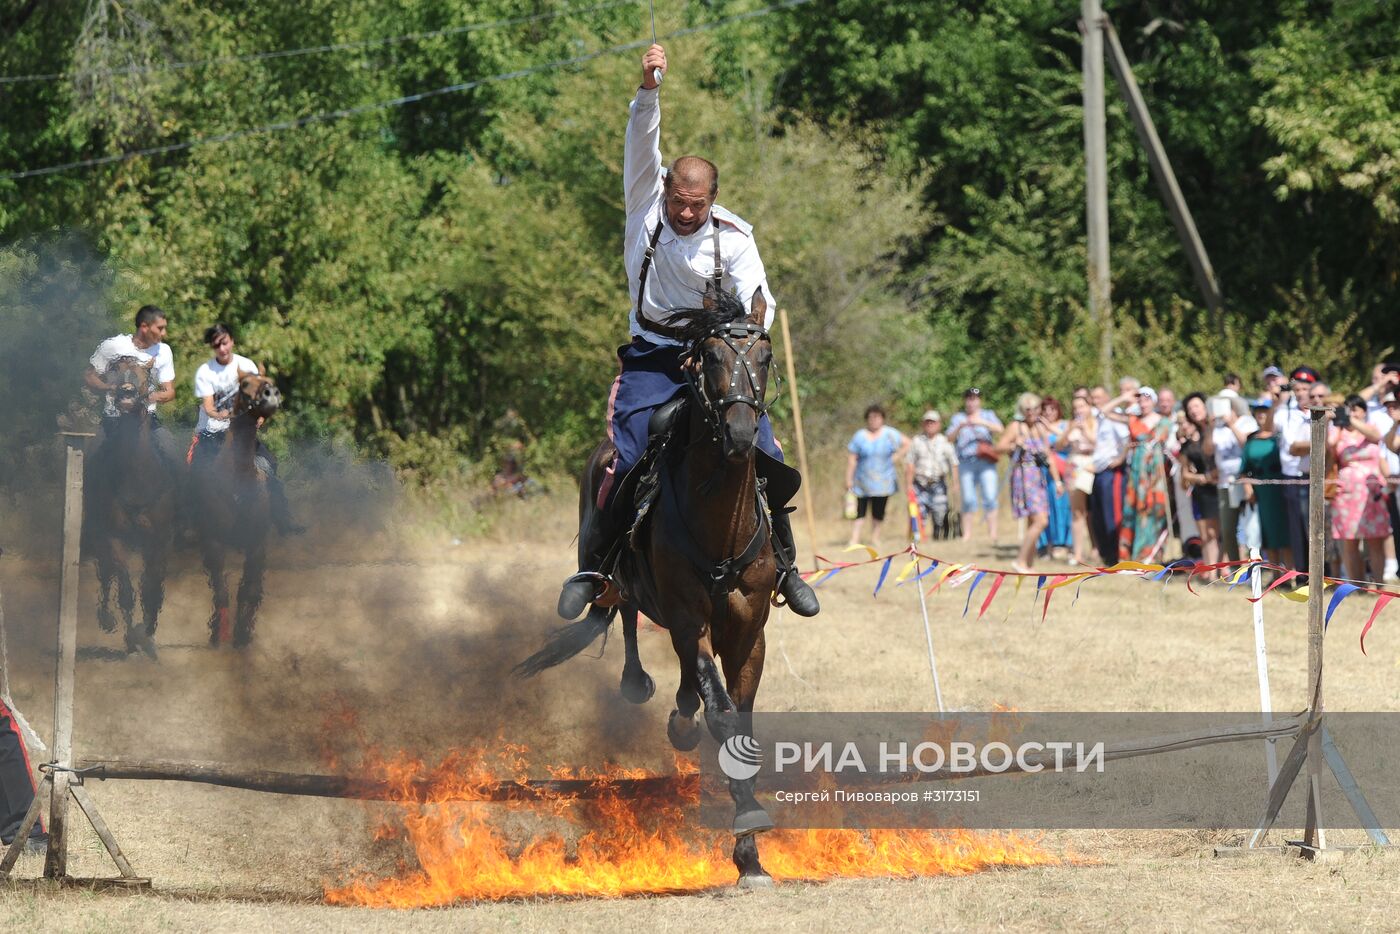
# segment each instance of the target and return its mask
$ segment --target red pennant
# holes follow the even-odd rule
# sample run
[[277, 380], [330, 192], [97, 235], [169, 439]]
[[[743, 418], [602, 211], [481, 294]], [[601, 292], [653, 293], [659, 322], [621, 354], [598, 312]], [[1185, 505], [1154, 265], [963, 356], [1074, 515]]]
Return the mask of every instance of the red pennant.
[[1396, 594], [1386, 593], [1378, 594], [1376, 603], [1372, 611], [1361, 632], [1360, 639], [1361, 650], [1366, 654], [1364, 643], [1366, 636], [1373, 624], [1379, 613], [1391, 600], [1395, 598]]
[[981, 606], [977, 619], [981, 619], [989, 607], [992, 601], [1005, 579], [1006, 574], [999, 574], [995, 579], [986, 597]]
[[1247, 598], [1251, 603], [1256, 602], [1273, 590], [1285, 583], [1298, 577], [1303, 576], [1302, 572], [1295, 570], [1288, 570], [1273, 582], [1269, 587], [1262, 591], [1260, 597], [1256, 598], [1253, 597]]

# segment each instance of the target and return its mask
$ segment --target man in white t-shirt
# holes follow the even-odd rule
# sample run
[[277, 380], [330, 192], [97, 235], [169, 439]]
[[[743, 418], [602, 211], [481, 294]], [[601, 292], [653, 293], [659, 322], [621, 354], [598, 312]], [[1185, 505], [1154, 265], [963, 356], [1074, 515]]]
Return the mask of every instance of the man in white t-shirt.
[[[242, 376], [251, 374], [260, 375], [260, 370], [255, 362], [234, 352], [235, 343], [229, 326], [220, 321], [205, 330], [204, 339], [213, 351], [213, 357], [198, 368], [194, 378], [195, 395], [199, 405], [197, 429], [190, 450], [189, 461], [192, 469], [204, 469], [219, 452], [226, 438]], [[272, 521], [281, 534], [298, 534], [305, 530], [292, 521], [283, 486], [277, 474], [277, 460], [259, 437], [255, 452], [255, 463], [266, 479], [270, 500]]]
[[179, 461], [176, 443], [166, 428], [159, 423], [157, 406], [171, 401], [175, 396], [174, 385], [175, 373], [172, 350], [164, 343], [167, 327], [167, 317], [160, 308], [146, 304], [137, 311], [134, 321], [135, 333], [114, 336], [103, 341], [91, 357], [84, 378], [86, 386], [100, 394], [104, 400], [99, 439], [104, 445], [110, 434], [110, 421], [119, 416], [111, 385], [105, 379], [112, 364], [123, 358], [135, 358], [149, 367], [157, 388], [148, 395], [147, 409], [153, 421], [153, 435], [158, 451], [174, 463]]

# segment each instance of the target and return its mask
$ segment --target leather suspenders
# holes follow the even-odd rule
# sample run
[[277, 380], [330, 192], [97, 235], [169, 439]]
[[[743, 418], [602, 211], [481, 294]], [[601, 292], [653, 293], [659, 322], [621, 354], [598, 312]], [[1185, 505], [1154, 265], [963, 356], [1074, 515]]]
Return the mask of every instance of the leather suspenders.
[[[682, 330], [656, 321], [646, 316], [643, 310], [646, 282], [656, 248], [664, 223], [664, 216], [658, 222], [652, 234], [645, 252], [639, 276], [639, 285], [636, 312], [638, 320], [646, 330], [674, 340], [681, 340]], [[713, 282], [717, 291], [722, 287], [722, 265], [719, 236], [719, 220], [711, 213], [714, 260]]]

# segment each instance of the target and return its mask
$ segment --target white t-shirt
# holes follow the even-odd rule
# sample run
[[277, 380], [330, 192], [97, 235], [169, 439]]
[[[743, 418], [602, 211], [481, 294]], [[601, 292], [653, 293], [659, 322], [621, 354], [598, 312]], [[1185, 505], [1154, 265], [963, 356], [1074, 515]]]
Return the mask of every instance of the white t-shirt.
[[[106, 339], [100, 344], [90, 359], [90, 363], [96, 373], [103, 377], [112, 363], [121, 358], [136, 358], [142, 362], [154, 360], [151, 371], [157, 385], [175, 381], [175, 373], [172, 351], [166, 343], [160, 343], [144, 349], [136, 347], [133, 335], [123, 334]], [[104, 415], [108, 417], [118, 416], [112, 394], [108, 392], [104, 406]], [[147, 406], [148, 412], [155, 413], [157, 406], [153, 401]]]
[[[1234, 431], [1222, 421], [1218, 421], [1213, 431], [1213, 440], [1215, 448], [1215, 462], [1218, 472], [1218, 486], [1222, 489], [1229, 488], [1232, 481], [1237, 478], [1242, 468], [1243, 446]], [[1237, 423], [1247, 436], [1258, 430], [1258, 423], [1250, 414], [1238, 418]]]
[[203, 399], [214, 396], [214, 407], [219, 410], [230, 410], [239, 384], [240, 374], [260, 374], [260, 370], [254, 362], [238, 354], [233, 354], [228, 365], [220, 364], [214, 359], [210, 359], [199, 367], [194, 378], [195, 395], [199, 401], [198, 422], [195, 430], [200, 433], [217, 433], [229, 428], [229, 420], [211, 418], [204, 409]]
[[1389, 431], [1393, 423], [1385, 407], [1368, 407], [1367, 422], [1382, 433], [1381, 439], [1382, 465], [1386, 474], [1390, 476], [1400, 475], [1400, 455], [1389, 450], [1384, 444], [1385, 436]]

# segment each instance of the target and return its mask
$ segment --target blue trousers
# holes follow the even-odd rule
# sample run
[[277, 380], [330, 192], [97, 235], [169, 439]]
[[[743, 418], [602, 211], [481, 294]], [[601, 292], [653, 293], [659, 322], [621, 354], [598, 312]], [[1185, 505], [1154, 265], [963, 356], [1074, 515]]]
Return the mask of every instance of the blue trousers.
[[1118, 562], [1120, 553], [1119, 546], [1119, 535], [1122, 519], [1126, 478], [1125, 469], [1121, 466], [1095, 474], [1092, 493], [1090, 499], [1090, 525], [1104, 567], [1109, 567]]
[[[620, 478], [639, 461], [646, 448], [650, 414], [688, 389], [680, 366], [685, 347], [658, 345], [636, 337], [632, 342], [618, 349], [621, 372], [614, 382], [608, 408], [608, 432], [619, 453], [611, 471], [614, 477]], [[769, 418], [764, 414], [759, 421], [756, 442], [759, 449], [780, 461], [782, 454], [775, 441]]]

